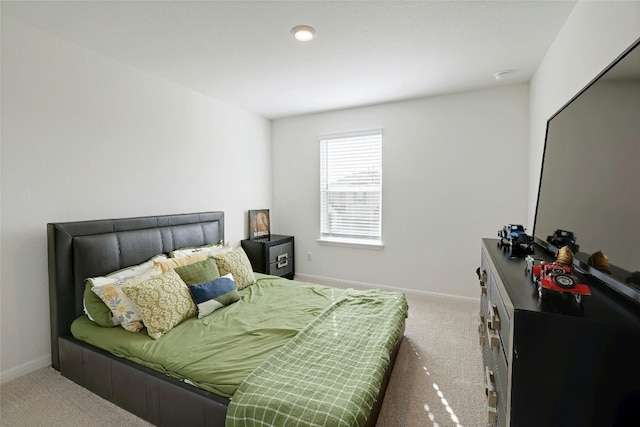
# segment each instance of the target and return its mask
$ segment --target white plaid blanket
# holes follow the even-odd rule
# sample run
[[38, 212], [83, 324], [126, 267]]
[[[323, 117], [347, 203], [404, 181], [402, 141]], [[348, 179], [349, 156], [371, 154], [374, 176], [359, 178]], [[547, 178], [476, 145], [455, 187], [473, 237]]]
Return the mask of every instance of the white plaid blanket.
[[308, 426], [331, 427], [363, 426], [379, 392], [385, 371], [389, 363], [390, 352], [400, 333], [408, 308], [403, 293], [373, 290], [367, 291], [357, 291], [349, 290], [322, 313], [292, 340], [254, 370], [241, 385], [232, 398], [227, 412], [226, 427]]

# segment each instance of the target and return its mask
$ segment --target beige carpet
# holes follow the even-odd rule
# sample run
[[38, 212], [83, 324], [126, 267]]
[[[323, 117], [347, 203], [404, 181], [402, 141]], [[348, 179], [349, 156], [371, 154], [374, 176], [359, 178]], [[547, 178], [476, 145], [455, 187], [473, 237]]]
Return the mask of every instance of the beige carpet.
[[[477, 322], [479, 302], [454, 298], [408, 294], [409, 310], [404, 340], [401, 347], [378, 422], [377, 427], [434, 427], [457, 426], [474, 427], [486, 424], [486, 417], [481, 352], [477, 336]], [[149, 424], [71, 382], [50, 367], [44, 368], [3, 385], [0, 390], [0, 425], [8, 427], [58, 426], [71, 427], [79, 426], [106, 427], [149, 426]]]
[[408, 294], [409, 311], [404, 338], [392, 375], [377, 426], [382, 427], [433, 427], [458, 426], [473, 427], [486, 425], [486, 399], [484, 391], [483, 364], [477, 333], [479, 302], [443, 297]]

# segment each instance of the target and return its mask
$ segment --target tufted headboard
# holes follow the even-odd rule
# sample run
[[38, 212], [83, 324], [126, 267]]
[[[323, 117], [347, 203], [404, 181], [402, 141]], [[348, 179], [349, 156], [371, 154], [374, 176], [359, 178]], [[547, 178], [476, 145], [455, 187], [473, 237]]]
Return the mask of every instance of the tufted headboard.
[[200, 213], [99, 220], [47, 224], [51, 335], [52, 366], [59, 370], [59, 359], [58, 336], [69, 336], [71, 324], [75, 319], [83, 314], [83, 303], [84, 283], [86, 278], [104, 275], [122, 268], [141, 263], [160, 253], [166, 253], [182, 247], [199, 246], [224, 240], [224, 212], [205, 212]]

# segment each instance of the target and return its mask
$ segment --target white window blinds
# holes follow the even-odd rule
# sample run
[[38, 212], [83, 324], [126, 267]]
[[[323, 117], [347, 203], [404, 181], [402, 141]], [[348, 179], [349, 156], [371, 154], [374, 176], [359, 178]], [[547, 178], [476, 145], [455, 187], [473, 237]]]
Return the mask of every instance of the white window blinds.
[[364, 241], [372, 243], [381, 241], [382, 139], [382, 129], [369, 131], [320, 137], [321, 154], [320, 171], [321, 197], [321, 239], [352, 241]]

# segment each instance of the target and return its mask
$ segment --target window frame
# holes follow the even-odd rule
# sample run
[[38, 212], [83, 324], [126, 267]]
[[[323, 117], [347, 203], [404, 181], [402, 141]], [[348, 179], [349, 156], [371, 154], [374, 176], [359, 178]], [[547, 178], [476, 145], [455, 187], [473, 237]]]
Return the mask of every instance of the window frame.
[[[382, 153], [383, 129], [370, 129], [368, 130], [321, 135], [319, 139], [320, 153], [320, 231], [320, 236], [317, 241], [322, 244], [373, 249], [383, 249], [382, 214], [382, 192], [383, 188], [382, 169]], [[374, 156], [371, 164], [365, 169], [359, 171], [355, 168], [348, 167], [346, 171], [353, 175], [359, 173], [367, 172], [378, 175], [378, 183], [373, 185], [373, 189], [364, 189], [340, 191], [349, 194], [361, 201], [366, 197], [366, 193], [378, 193], [378, 201], [373, 203], [372, 207], [377, 207], [377, 221], [376, 226], [379, 232], [373, 235], [367, 235], [367, 233], [347, 235], [340, 235], [337, 229], [327, 229], [329, 219], [327, 195], [332, 192], [339, 192], [335, 188], [329, 189], [330, 184], [328, 176], [331, 165], [327, 163], [327, 146], [331, 144], [348, 144], [350, 138], [353, 145], [363, 141], [367, 136], [372, 140], [367, 143], [377, 145], [372, 152]], [[364, 213], [365, 218], [369, 215]], [[339, 160], [334, 159], [334, 163]]]

